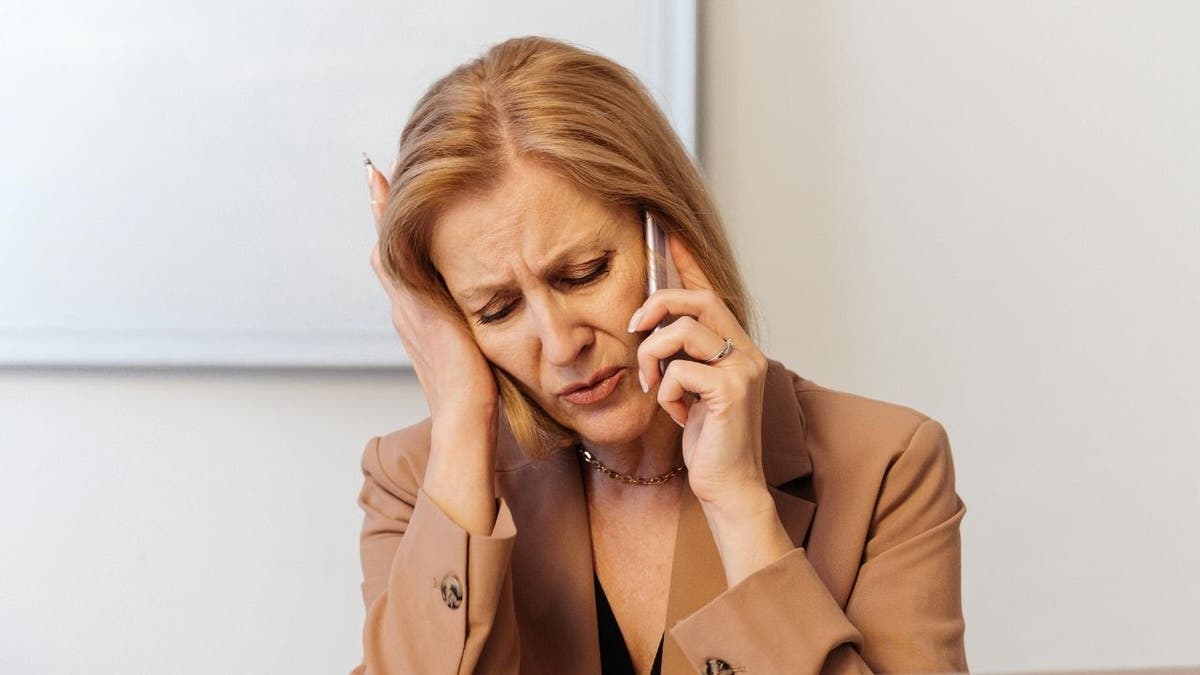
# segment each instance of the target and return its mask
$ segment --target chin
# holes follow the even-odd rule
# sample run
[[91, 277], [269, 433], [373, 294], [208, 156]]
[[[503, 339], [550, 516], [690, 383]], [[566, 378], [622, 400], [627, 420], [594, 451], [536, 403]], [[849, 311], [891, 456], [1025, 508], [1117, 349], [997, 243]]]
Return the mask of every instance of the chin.
[[576, 431], [579, 436], [588, 442], [597, 445], [618, 445], [634, 441], [646, 433], [652, 422], [658, 406], [657, 401], [651, 396], [644, 394], [635, 386], [636, 392], [614, 392], [614, 395], [620, 395], [622, 399], [611, 401], [609, 405], [602, 407], [587, 407], [574, 409], [569, 417], [568, 426]]

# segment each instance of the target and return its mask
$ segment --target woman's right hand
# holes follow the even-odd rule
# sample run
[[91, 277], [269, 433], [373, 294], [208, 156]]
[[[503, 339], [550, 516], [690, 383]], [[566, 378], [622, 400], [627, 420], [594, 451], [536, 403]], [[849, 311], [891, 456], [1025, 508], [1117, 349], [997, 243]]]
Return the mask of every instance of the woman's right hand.
[[[429, 405], [431, 418], [430, 453], [421, 487], [447, 516], [471, 533], [485, 535], [492, 533], [498, 509], [495, 493], [495, 464], [499, 401], [497, 386], [488, 362], [460, 317], [451, 315], [447, 309], [416, 294], [390, 276], [382, 265], [377, 242], [370, 255], [371, 264], [390, 299], [392, 323], [412, 363]], [[378, 233], [389, 194], [388, 180], [368, 162], [367, 178]]]
[[[429, 405], [431, 416], [435, 421], [444, 412], [452, 415], [467, 414], [472, 410], [482, 412], [495, 412], [498, 404], [497, 387], [489, 365], [474, 339], [459, 317], [450, 316], [444, 308], [413, 293], [389, 275], [382, 265], [377, 239], [370, 256], [371, 265], [390, 300], [392, 323], [412, 363]], [[367, 163], [367, 177], [377, 234], [382, 226], [382, 219], [389, 192], [388, 180], [372, 165]]]

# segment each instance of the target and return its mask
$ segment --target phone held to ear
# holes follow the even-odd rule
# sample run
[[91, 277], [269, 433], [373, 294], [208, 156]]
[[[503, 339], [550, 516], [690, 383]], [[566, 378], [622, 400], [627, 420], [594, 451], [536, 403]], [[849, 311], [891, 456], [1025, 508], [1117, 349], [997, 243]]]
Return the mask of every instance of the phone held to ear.
[[[657, 290], [663, 288], [682, 288], [679, 276], [668, 247], [666, 234], [654, 221], [649, 211], [644, 209], [644, 228], [647, 247], [647, 295], [652, 294]], [[687, 358], [686, 353], [681, 350], [671, 357], [660, 361], [659, 368], [661, 374], [665, 373], [665, 369], [670, 362], [678, 358]], [[653, 333], [673, 322], [678, 317], [668, 314], [651, 332]]]

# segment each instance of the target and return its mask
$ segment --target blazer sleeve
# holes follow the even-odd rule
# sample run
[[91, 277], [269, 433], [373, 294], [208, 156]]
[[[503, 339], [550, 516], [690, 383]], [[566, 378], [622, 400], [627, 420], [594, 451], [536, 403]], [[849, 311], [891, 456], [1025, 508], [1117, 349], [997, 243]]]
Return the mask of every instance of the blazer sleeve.
[[[510, 564], [516, 529], [506, 500], [498, 499], [498, 513], [493, 531], [487, 535], [473, 535], [456, 523], [425, 493], [416, 480], [389, 475], [381, 458], [379, 436], [368, 441], [361, 460], [364, 482], [358, 501], [365, 514], [361, 536], [362, 594], [367, 610], [363, 630], [363, 659], [352, 675], [517, 673], [519, 669], [519, 639], [513, 602]], [[456, 580], [462, 597], [456, 608], [444, 599], [442, 586], [452, 589]]]
[[906, 448], [892, 462], [883, 479], [856, 579], [844, 609], [833, 597], [800, 547], [742, 580], [675, 625], [670, 633], [700, 673], [709, 657], [717, 656], [748, 673], [783, 673], [959, 672], [967, 670], [960, 590], [960, 524], [966, 509], [955, 491], [953, 467], [948, 437], [941, 424], [928, 418], [917, 427]]

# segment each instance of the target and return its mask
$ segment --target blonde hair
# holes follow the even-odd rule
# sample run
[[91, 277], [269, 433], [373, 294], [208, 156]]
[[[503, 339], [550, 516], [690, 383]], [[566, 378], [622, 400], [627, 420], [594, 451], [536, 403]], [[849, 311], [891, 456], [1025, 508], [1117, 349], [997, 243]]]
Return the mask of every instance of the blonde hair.
[[[646, 208], [665, 232], [681, 239], [739, 323], [753, 336], [752, 313], [726, 234], [701, 176], [671, 126], [636, 76], [612, 60], [573, 45], [542, 37], [530, 36], [510, 39], [492, 47], [481, 57], [462, 65], [433, 84], [416, 105], [403, 130], [379, 242], [382, 264], [387, 272], [409, 288], [466, 320], [431, 260], [431, 231], [442, 208], [464, 194], [485, 195], [494, 189], [516, 158], [533, 158], [609, 206]], [[551, 418], [510, 374], [492, 365], [507, 422], [523, 452], [536, 460], [578, 441], [575, 433]]]

